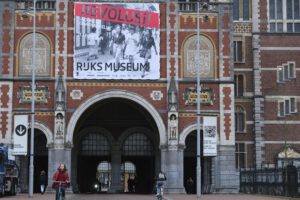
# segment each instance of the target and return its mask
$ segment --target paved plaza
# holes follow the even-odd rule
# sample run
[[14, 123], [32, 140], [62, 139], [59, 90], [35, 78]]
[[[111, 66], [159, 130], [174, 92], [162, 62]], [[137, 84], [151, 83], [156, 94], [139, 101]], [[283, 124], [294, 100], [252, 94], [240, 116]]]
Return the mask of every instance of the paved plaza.
[[[67, 194], [66, 200], [156, 200], [156, 197], [153, 195], [148, 195], [128, 194]], [[211, 195], [202, 195], [200, 199], [205, 200], [278, 200], [283, 199], [288, 200], [292, 199], [294, 200], [297, 198], [278, 197], [255, 195], [219, 195], [215, 195], [209, 194]], [[9, 196], [1, 198], [7, 200], [26, 200], [30, 199], [41, 200], [55, 200], [54, 192], [50, 194], [46, 194], [42, 195], [38, 194], [34, 194], [32, 198], [28, 198], [28, 194], [19, 194], [13, 197]], [[164, 197], [168, 200], [195, 200], [199, 199], [194, 195], [167, 195]]]

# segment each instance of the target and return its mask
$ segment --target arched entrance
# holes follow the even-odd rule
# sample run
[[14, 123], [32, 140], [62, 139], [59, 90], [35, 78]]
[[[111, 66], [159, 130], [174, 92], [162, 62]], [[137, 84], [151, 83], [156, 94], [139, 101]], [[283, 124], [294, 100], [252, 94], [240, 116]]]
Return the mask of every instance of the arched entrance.
[[[41, 171], [45, 171], [48, 176], [48, 155], [47, 140], [46, 136], [41, 130], [37, 129], [35, 129], [34, 136], [34, 193], [39, 193], [40, 191], [40, 185], [39, 180]], [[29, 129], [28, 140], [28, 152], [30, 152], [30, 145], [31, 129]], [[28, 164], [29, 166], [29, 161]]]
[[[187, 193], [196, 193], [197, 181], [196, 171], [197, 165], [197, 132], [198, 131], [194, 130], [186, 137], [185, 144], [186, 147], [184, 153], [184, 177], [185, 183], [184, 183]], [[210, 157], [204, 157], [203, 154], [203, 134], [202, 129], [200, 134], [201, 136], [200, 146], [201, 148], [201, 189], [202, 193], [210, 193], [211, 191], [212, 177], [212, 158]], [[191, 187], [187, 182], [187, 180], [191, 177], [193, 181], [193, 185]]]
[[[124, 98], [108, 98], [96, 102], [86, 109], [78, 119], [77, 123], [74, 130], [73, 139], [74, 148], [72, 150], [72, 175], [73, 187], [82, 193], [90, 192], [93, 181], [97, 179], [97, 166], [103, 161], [111, 162], [111, 178], [109, 188], [107, 192], [124, 192], [122, 164], [124, 162], [132, 162], [136, 168], [136, 178], [143, 176], [137, 185], [135, 192], [146, 193], [151, 192], [152, 186], [152, 182], [156, 168], [160, 165], [159, 160], [159, 155], [157, 152], [160, 141], [160, 136], [156, 121], [144, 107], [134, 101]], [[147, 179], [144, 179], [144, 174], [147, 174]], [[146, 149], [142, 151], [141, 147]]]
[[78, 142], [77, 168], [78, 170], [77, 182], [80, 183], [78, 187], [79, 191], [85, 193], [92, 192], [94, 183], [97, 181], [97, 177], [98, 169], [99, 162], [110, 160], [110, 143], [106, 136], [100, 131], [96, 129], [89, 129], [84, 131], [81, 138]]
[[[129, 177], [135, 179], [133, 181], [129, 179], [129, 183], [133, 182], [134, 186], [134, 192], [139, 193], [151, 193], [153, 188], [155, 173], [155, 153], [157, 150], [154, 145], [153, 139], [153, 135], [148, 131], [144, 129], [135, 129], [137, 130], [132, 129], [128, 131], [121, 136], [128, 135], [122, 145], [122, 162], [128, 162], [132, 163], [136, 170], [134, 176]], [[130, 186], [130, 184], [127, 185]], [[130, 189], [130, 187], [127, 188]], [[127, 182], [128, 184], [128, 179]]]

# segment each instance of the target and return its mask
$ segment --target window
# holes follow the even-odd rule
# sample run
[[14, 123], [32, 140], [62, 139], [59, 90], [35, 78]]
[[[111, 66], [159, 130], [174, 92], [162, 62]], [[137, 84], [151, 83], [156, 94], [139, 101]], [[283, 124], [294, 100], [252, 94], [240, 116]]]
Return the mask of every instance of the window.
[[99, 133], [95, 133], [91, 132], [85, 136], [81, 142], [80, 147], [80, 155], [89, 156], [108, 156], [110, 152], [110, 146], [109, 142], [105, 136]]
[[234, 0], [233, 3], [233, 19], [236, 20], [242, 20], [246, 21], [252, 18], [251, 13], [252, 12], [251, 9], [252, 5], [251, 4], [251, 0]]
[[235, 63], [239, 63], [244, 62], [244, 55], [243, 46], [243, 42], [244, 41], [240, 40], [235, 39], [234, 44], [234, 61]]
[[[37, 1], [36, 2], [36, 9], [39, 10], [55, 10], [55, 6], [56, 0], [39, 0]], [[33, 7], [33, 0], [18, 0], [16, 1], [17, 3], [17, 9], [27, 9], [31, 7]]]
[[289, 81], [296, 78], [295, 67], [295, 62], [289, 62], [286, 64], [281, 65], [283, 66], [278, 66], [277, 69], [277, 78], [278, 82], [282, 82]]
[[[35, 61], [36, 66], [35, 68], [36, 76], [40, 76], [38, 77], [45, 76], [43, 77], [52, 75], [51, 74], [51, 45], [47, 37], [42, 34], [38, 33], [36, 33], [36, 45], [35, 54], [37, 55]], [[20, 76], [26, 76], [28, 77], [32, 75], [32, 42], [32, 33], [26, 35], [21, 39], [19, 47], [18, 58], [19, 69], [18, 74]]]
[[215, 55], [214, 54], [214, 47], [212, 41], [208, 38], [204, 36], [200, 36], [200, 50], [198, 53], [197, 49], [198, 37], [199, 36], [195, 35], [187, 39], [185, 43], [183, 45], [183, 55], [184, 77], [187, 78], [195, 78], [197, 77], [197, 73], [198, 59], [200, 59], [200, 77], [204, 79], [213, 79], [215, 71], [214, 70]]
[[296, 98], [294, 97], [289, 97], [291, 98], [287, 98], [278, 102], [278, 116], [282, 117], [296, 113], [297, 113], [297, 105]]
[[236, 106], [235, 113], [235, 131], [238, 132], [245, 132], [245, 113], [244, 109], [240, 106]]
[[236, 168], [245, 168], [246, 166], [246, 151], [245, 144], [243, 143], [236, 143], [235, 147], [236, 155]]
[[136, 132], [129, 136], [125, 141], [123, 145], [122, 151], [123, 155], [130, 156], [150, 156], [154, 154], [154, 147], [151, 140], [145, 135], [142, 133]]
[[235, 95], [236, 97], [241, 96], [243, 96], [244, 88], [244, 79], [243, 75], [236, 75], [234, 76], [235, 86]]
[[300, 0], [269, 0], [269, 18], [270, 32], [300, 32]]
[[[199, 0], [178, 0], [179, 6], [179, 11], [184, 12], [197, 12], [197, 2], [199, 2]], [[200, 2], [203, 7], [204, 3], [207, 3], [208, 6], [209, 0], [201, 0]]]

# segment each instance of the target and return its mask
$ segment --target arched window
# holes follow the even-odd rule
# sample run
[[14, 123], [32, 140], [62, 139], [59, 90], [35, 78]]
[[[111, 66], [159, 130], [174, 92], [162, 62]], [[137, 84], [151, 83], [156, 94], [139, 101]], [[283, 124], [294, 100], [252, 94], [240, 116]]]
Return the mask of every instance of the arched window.
[[[212, 43], [208, 38], [204, 36], [200, 36], [200, 68], [200, 74], [201, 78], [207, 79], [211, 79], [214, 78], [214, 48]], [[183, 50], [184, 51], [183, 55], [184, 65], [184, 77], [187, 78], [196, 78], [197, 74], [197, 42], [197, 35], [191, 37], [185, 42]]]
[[[49, 40], [43, 35], [39, 33], [36, 33], [36, 43], [35, 49], [36, 47], [35, 55], [35, 68], [36, 76], [50, 76], [51, 68], [51, 46]], [[21, 76], [31, 76], [32, 72], [32, 57], [33, 41], [32, 34], [28, 34], [21, 40], [19, 48], [19, 59], [18, 57], [19, 63], [19, 68], [18, 75]]]
[[240, 106], [236, 106], [235, 109], [235, 131], [238, 132], [245, 132], [245, 122], [246, 120], [244, 108]]
[[99, 133], [88, 133], [83, 139], [81, 143], [80, 150], [80, 155], [87, 156], [108, 156], [110, 153], [110, 146], [109, 142], [106, 137]]
[[125, 141], [123, 145], [123, 155], [128, 156], [150, 156], [154, 154], [154, 147], [151, 140], [144, 134], [142, 133], [137, 132], [132, 134], [125, 140]]

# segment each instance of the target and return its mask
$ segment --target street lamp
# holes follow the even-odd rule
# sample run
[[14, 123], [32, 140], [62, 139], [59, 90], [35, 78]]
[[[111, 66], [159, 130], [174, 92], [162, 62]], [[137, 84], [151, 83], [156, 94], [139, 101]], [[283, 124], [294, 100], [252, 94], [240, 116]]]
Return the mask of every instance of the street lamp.
[[[197, 63], [197, 165], [196, 169], [197, 183], [197, 198], [201, 198], [201, 145], [200, 147], [201, 143], [200, 144], [201, 139], [200, 128], [201, 130], [200, 111], [200, 97], [201, 93], [200, 82], [200, 9], [208, 10], [209, 6], [207, 2], [202, 3], [200, 6], [200, 2], [197, 2], [197, 55], [196, 59]], [[204, 21], [208, 21], [208, 17], [206, 14], [204, 17]]]
[[30, 145], [30, 156], [29, 175], [29, 186], [28, 197], [33, 197], [33, 188], [34, 168], [34, 133], [35, 113], [35, 69], [36, 61], [35, 57], [36, 53], [36, 0], [33, 0], [33, 14], [31, 14], [27, 11], [28, 12], [24, 13], [23, 17], [28, 17], [28, 15], [32, 15], [33, 17], [33, 27], [32, 46], [32, 81], [31, 90], [32, 94], [31, 99], [31, 126]]

